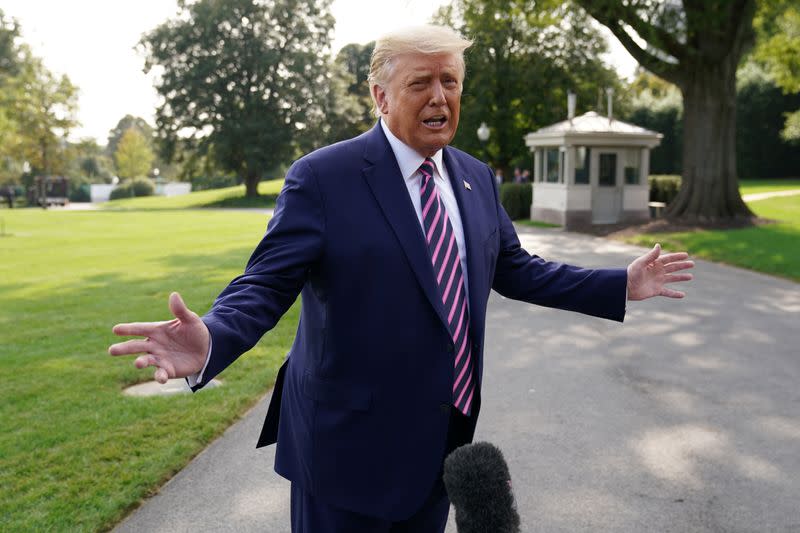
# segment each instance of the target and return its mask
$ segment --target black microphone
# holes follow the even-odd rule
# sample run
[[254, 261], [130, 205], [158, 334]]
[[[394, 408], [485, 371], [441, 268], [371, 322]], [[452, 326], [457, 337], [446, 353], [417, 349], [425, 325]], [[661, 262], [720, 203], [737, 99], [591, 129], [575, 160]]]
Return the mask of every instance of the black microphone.
[[490, 443], [480, 442], [456, 448], [445, 460], [443, 478], [449, 498], [455, 509], [455, 517], [458, 533], [520, 533], [520, 521], [512, 491], [509, 469], [500, 450]]

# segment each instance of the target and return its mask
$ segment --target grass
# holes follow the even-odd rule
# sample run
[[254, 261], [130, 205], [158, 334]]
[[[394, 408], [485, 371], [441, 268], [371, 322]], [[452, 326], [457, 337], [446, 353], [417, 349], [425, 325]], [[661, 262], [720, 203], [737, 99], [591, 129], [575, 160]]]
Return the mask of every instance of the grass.
[[132, 358], [111, 358], [106, 347], [117, 340], [109, 331], [115, 322], [168, 319], [167, 298], [170, 291], [178, 290], [191, 308], [202, 314], [227, 282], [240, 271], [267, 225], [264, 215], [249, 213], [182, 211], [72, 212], [10, 209], [3, 214], [7, 235], [0, 238], [0, 368], [4, 379], [0, 394], [0, 531], [94, 531], [112, 528], [128, 511], [189, 461], [267, 391], [294, 335], [298, 305], [248, 354], [221, 375], [225, 386], [193, 394], [151, 398], [134, 398], [121, 395], [124, 387], [150, 379], [152, 372], [134, 369]]
[[522, 219], [517, 220], [513, 220], [514, 224], [517, 224], [531, 227], [546, 228], [557, 228], [562, 227], [559, 225], [536, 220]]
[[265, 208], [273, 206], [283, 184], [282, 179], [259, 182], [258, 190], [260, 197], [252, 199], [245, 197], [245, 185], [194, 192], [184, 195], [168, 197], [153, 196], [114, 200], [102, 204], [103, 209], [124, 210], [157, 210], [161, 209], [214, 208], [228, 207]]
[[758, 216], [778, 221], [777, 223], [741, 229], [655, 234], [643, 234], [626, 239], [629, 242], [650, 247], [656, 242], [661, 242], [665, 248], [688, 250], [693, 256], [742, 267], [795, 280], [800, 282], [800, 208], [800, 195], [759, 200], [748, 204]]
[[800, 179], [772, 179], [770, 180], [740, 180], [740, 191], [742, 195], [787, 190], [800, 189]]

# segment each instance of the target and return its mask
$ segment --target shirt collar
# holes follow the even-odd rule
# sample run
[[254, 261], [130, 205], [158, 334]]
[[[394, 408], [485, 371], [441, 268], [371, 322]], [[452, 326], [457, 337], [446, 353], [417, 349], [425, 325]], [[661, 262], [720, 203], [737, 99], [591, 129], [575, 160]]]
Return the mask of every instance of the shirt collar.
[[[403, 179], [408, 180], [414, 177], [425, 159], [415, 150], [404, 143], [393, 134], [381, 118], [380, 124], [388, 140], [399, 166]], [[434, 162], [439, 176], [443, 175], [441, 170], [442, 168], [443, 150], [439, 149], [431, 158]]]

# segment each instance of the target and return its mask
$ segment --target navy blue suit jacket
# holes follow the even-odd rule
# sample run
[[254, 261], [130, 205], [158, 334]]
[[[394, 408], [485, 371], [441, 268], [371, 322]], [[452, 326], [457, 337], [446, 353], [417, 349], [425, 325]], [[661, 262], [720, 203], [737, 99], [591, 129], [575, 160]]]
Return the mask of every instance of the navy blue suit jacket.
[[[251, 347], [272, 328], [301, 292], [302, 308], [297, 334], [286, 363], [282, 367], [259, 445], [277, 443], [275, 471], [331, 505], [391, 520], [404, 520], [421, 506], [441, 471], [454, 378], [454, 345], [449, 333], [422, 230], [389, 143], [379, 125], [359, 137], [317, 150], [299, 160], [290, 168], [266, 234], [254, 252], [243, 274], [232, 281], [203, 318], [211, 333], [213, 350], [199, 389]], [[443, 155], [460, 210], [467, 251], [470, 321], [479, 390], [483, 365], [483, 343], [487, 301], [491, 288], [510, 298], [621, 321], [625, 315], [625, 269], [588, 270], [544, 261], [522, 249], [509, 218], [499, 203], [493, 173], [485, 164], [457, 149], [446, 147]], [[472, 410], [477, 418], [479, 400]]]

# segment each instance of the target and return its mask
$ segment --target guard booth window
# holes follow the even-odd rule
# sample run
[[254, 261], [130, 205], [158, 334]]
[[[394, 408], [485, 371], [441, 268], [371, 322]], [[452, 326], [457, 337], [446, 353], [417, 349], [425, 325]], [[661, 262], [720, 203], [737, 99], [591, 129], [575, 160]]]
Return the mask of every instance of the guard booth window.
[[546, 181], [549, 183], [558, 183], [560, 174], [560, 160], [559, 151], [556, 147], [555, 149], [548, 149], [545, 151], [546, 155]]
[[575, 167], [575, 184], [589, 184], [590, 168], [590, 148], [582, 146], [576, 148]]

